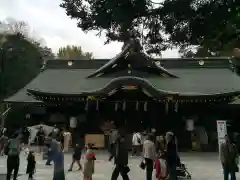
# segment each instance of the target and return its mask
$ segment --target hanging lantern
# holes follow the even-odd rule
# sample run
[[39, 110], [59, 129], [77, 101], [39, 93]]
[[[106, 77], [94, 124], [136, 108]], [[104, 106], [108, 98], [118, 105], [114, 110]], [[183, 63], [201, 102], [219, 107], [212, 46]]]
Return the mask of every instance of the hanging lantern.
[[175, 106], [175, 112], [178, 112], [178, 106], [179, 108], [178, 101], [176, 101]]
[[115, 101], [115, 111], [118, 111], [118, 106], [119, 106], [117, 101], [116, 103]]
[[144, 111], [147, 111], [147, 102], [145, 102], [144, 105]]
[[70, 117], [69, 122], [70, 129], [71, 128], [76, 128], [77, 124], [77, 120], [76, 117]]
[[194, 129], [194, 120], [192, 119], [187, 119], [186, 122], [186, 130], [189, 131], [193, 131]]
[[122, 110], [125, 111], [126, 107], [126, 102], [124, 100]]
[[99, 101], [97, 99], [96, 104], [96, 109], [98, 112], [99, 108]]
[[139, 109], [139, 102], [137, 100], [136, 105], [136, 111], [140, 110]]
[[165, 105], [165, 111], [167, 115], [169, 110], [169, 105], [168, 100]]
[[88, 111], [88, 99], [87, 99], [85, 107], [85, 110]]

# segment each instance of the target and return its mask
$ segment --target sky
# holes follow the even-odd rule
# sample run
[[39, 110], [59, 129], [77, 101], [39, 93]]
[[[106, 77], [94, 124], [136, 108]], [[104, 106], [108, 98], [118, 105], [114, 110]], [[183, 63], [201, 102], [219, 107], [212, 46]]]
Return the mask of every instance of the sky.
[[[93, 52], [94, 58], [111, 58], [121, 51], [122, 44], [117, 42], [113, 42], [107, 45], [104, 45], [105, 37], [97, 37], [94, 32], [85, 33], [79, 28], [77, 28], [76, 21], [71, 19], [65, 13], [64, 9], [59, 7], [61, 0], [0, 0], [0, 20], [3, 20], [7, 18], [11, 18], [27, 22], [31, 30], [30, 32], [35, 36], [39, 38], [43, 38], [47, 46], [51, 48], [55, 53], [57, 52], [59, 47], [70, 45], [77, 45], [82, 47], [84, 51]], [[179, 57], [178, 51], [175, 49], [171, 50], [168, 50], [163, 53], [162, 57]]]

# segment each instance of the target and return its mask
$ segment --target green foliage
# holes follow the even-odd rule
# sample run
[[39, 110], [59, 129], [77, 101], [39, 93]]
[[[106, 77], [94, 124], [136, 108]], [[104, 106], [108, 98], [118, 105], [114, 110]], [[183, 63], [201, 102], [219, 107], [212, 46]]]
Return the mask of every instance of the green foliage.
[[17, 21], [12, 19], [8, 19], [5, 21], [0, 23], [0, 25], [7, 27], [7, 31], [0, 34], [0, 95], [0, 101], [9, 96], [13, 94], [26, 85], [36, 76], [37, 76], [40, 71], [42, 64], [43, 58], [52, 58], [54, 55], [50, 49], [46, 47], [42, 47], [40, 43], [31, 38], [30, 39], [29, 28], [26, 23], [22, 21]]
[[238, 13], [236, 9], [240, 5], [238, 1], [230, 0], [226, 1], [220, 0], [199, 1], [189, 0], [182, 1], [178, 0], [166, 0], [164, 3], [163, 14], [161, 17], [166, 33], [171, 35], [169, 39], [173, 44], [182, 46], [197, 45], [204, 47], [206, 49], [213, 51], [220, 51], [226, 47], [229, 43], [235, 46], [239, 46], [240, 18], [238, 17]]
[[159, 20], [159, 15], [156, 13], [159, 8], [154, 8], [152, 3], [148, 0], [100, 0], [96, 1], [92, 0], [63, 0], [60, 6], [66, 10], [67, 15], [74, 19], [78, 19], [78, 25], [83, 31], [87, 32], [92, 30], [97, 31], [100, 36], [103, 31], [106, 35], [107, 39], [106, 43], [109, 43], [111, 41], [120, 41], [126, 44], [130, 38], [142, 39], [140, 40], [144, 43], [146, 51], [151, 50], [151, 52], [159, 52], [166, 49], [167, 43], [162, 33], [158, 33], [162, 30], [161, 24]]
[[91, 59], [93, 58], [93, 54], [89, 52], [83, 52], [82, 48], [79, 46], [71, 46], [67, 45], [69, 46], [59, 48], [57, 55], [58, 57], [72, 59]]
[[166, 0], [162, 3], [156, 4], [149, 0], [100, 0], [96, 1], [92, 0], [62, 0], [62, 4], [60, 6], [66, 10], [66, 14], [72, 18], [78, 20], [78, 25], [83, 31], [87, 32], [92, 30], [96, 31], [100, 34], [102, 32], [106, 33], [107, 39], [107, 43], [111, 41], [120, 41], [125, 43], [132, 37], [140, 39], [143, 44], [145, 49], [150, 53], [156, 53], [173, 46], [184, 47], [195, 45], [203, 47], [212, 51], [221, 51], [226, 45], [231, 44], [235, 47], [239, 47], [240, 21], [240, 13], [239, 11], [240, 3], [236, 0]]
[[2, 71], [0, 75], [1, 84], [0, 99], [2, 99], [14, 93], [21, 88], [22, 88], [40, 72], [41, 65], [43, 60], [41, 54], [36, 46], [27, 40], [24, 36], [20, 34], [10, 35], [6, 36], [7, 41], [2, 45], [1, 57], [2, 59], [1, 67]]

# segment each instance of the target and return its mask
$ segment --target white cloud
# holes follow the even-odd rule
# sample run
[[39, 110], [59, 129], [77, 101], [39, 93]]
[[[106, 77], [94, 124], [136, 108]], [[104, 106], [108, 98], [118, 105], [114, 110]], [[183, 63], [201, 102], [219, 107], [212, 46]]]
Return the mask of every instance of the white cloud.
[[[47, 45], [52, 48], [54, 52], [57, 52], [58, 48], [65, 45], [82, 45], [83, 50], [93, 52], [95, 58], [110, 58], [112, 57], [121, 51], [121, 43], [114, 42], [104, 46], [104, 37], [99, 38], [92, 32], [86, 34], [82, 31], [76, 26], [76, 21], [72, 20], [65, 14], [64, 9], [58, 7], [62, 0], [0, 0], [0, 20], [4, 20], [5, 18], [10, 17], [19, 20], [23, 20], [27, 22], [33, 30], [38, 37], [43, 37]], [[163, 53], [163, 57], [178, 57], [178, 50], [169, 50]]]

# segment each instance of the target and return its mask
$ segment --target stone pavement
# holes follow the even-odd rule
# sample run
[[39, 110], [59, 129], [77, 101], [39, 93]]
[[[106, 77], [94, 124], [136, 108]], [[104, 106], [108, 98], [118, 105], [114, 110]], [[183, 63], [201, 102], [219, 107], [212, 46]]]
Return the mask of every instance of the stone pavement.
[[[182, 160], [186, 165], [189, 171], [192, 175], [192, 180], [219, 180], [223, 179], [221, 167], [219, 162], [217, 153], [181, 153], [180, 155]], [[95, 173], [92, 180], [109, 180], [111, 176], [111, 173], [113, 169], [113, 163], [107, 161], [108, 157], [106, 152], [97, 152], [97, 159], [95, 165]], [[45, 161], [41, 160], [40, 156], [37, 156], [37, 167], [35, 179], [38, 180], [52, 180], [53, 167], [45, 167]], [[131, 170], [129, 174], [131, 180], [145, 180], [145, 176], [144, 172], [138, 167], [140, 163], [141, 159], [135, 158], [129, 158], [129, 166]], [[17, 180], [27, 180], [27, 175], [25, 175], [26, 167], [26, 155], [21, 155], [21, 161], [19, 173], [22, 174]], [[74, 171], [72, 172], [66, 172], [66, 180], [82, 180], [82, 175], [80, 171]], [[0, 178], [2, 180], [1, 175], [6, 173], [6, 157], [0, 157]], [[71, 155], [66, 153], [65, 158], [65, 170], [67, 170], [69, 165], [71, 162]], [[237, 179], [240, 178], [239, 174], [237, 174]], [[121, 177], [118, 178], [121, 179]]]

